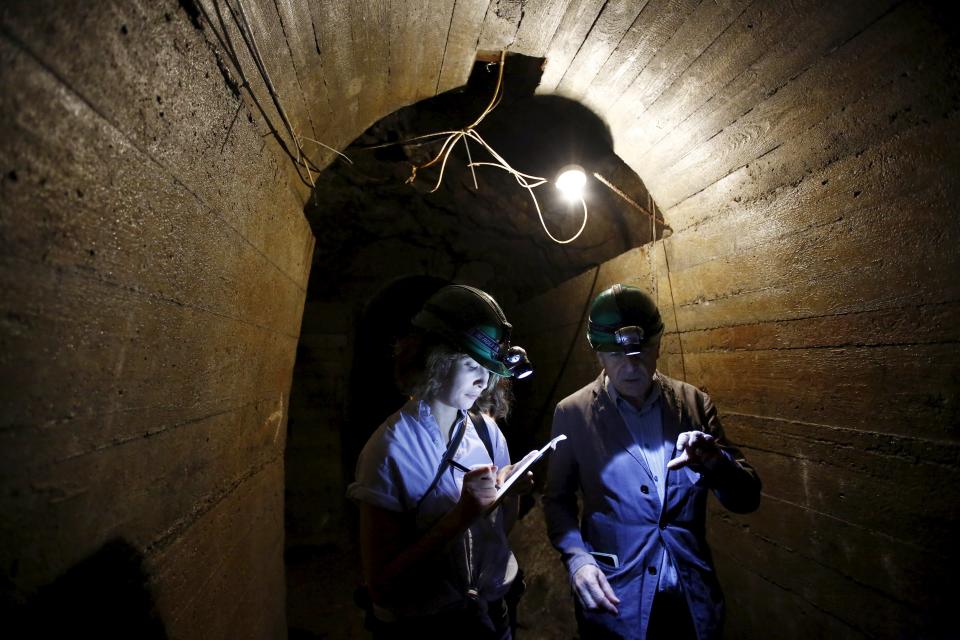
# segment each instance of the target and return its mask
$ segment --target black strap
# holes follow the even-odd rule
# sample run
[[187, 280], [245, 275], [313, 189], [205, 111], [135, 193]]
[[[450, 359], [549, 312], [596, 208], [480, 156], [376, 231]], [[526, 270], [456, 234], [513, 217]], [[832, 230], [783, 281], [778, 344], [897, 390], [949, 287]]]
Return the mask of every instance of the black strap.
[[495, 462], [492, 441], [486, 422], [479, 413], [469, 412], [468, 414], [477, 432], [485, 447], [492, 462]]
[[434, 490], [443, 474], [446, 470], [465, 434], [466, 428], [466, 420], [462, 420], [460, 428], [451, 440], [438, 466], [437, 471], [433, 480], [416, 505], [416, 510], [419, 510], [420, 505], [425, 498]]
[[[466, 428], [466, 420], [462, 420], [461, 427], [450, 442], [439, 464], [435, 477], [416, 505], [418, 511], [422, 502], [434, 489], [449, 465], [465, 434]], [[495, 462], [492, 442], [489, 430], [485, 421], [479, 413], [468, 412], [468, 415], [485, 447], [492, 462]]]

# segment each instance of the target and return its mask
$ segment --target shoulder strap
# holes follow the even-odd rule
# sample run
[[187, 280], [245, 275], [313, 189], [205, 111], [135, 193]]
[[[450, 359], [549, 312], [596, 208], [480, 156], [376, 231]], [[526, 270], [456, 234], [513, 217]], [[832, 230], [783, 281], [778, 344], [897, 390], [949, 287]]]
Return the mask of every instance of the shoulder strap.
[[438, 466], [438, 468], [433, 480], [416, 505], [416, 509], [419, 510], [420, 505], [427, 496], [434, 490], [443, 474], [446, 470], [452, 458], [463, 439], [466, 429], [466, 420], [463, 420], [460, 427], [450, 442]]
[[[449, 444], [439, 464], [433, 480], [418, 502], [416, 507], [418, 511], [422, 502], [434, 489], [450, 463], [465, 434], [466, 428], [466, 420], [464, 420], [461, 427]], [[485, 447], [492, 462], [495, 462], [492, 441], [488, 427], [482, 416], [478, 413], [468, 412], [468, 415]]]
[[492, 462], [495, 462], [493, 446], [488, 427], [485, 420], [483, 418], [479, 413], [469, 412], [468, 414], [477, 432], [487, 451]]

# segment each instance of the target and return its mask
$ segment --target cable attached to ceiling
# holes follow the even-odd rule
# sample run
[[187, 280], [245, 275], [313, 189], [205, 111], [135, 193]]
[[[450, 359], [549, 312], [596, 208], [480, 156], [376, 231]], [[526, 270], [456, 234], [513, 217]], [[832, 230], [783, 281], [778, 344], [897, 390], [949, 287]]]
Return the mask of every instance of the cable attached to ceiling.
[[[668, 285], [670, 289], [671, 304], [674, 317], [674, 324], [678, 342], [681, 361], [682, 376], [684, 381], [688, 381], [685, 363], [685, 353], [683, 345], [683, 339], [679, 324], [677, 309], [672, 281], [671, 270], [665, 240], [670, 235], [664, 234], [661, 240], [661, 245], [664, 256]], [[656, 211], [656, 206], [651, 194], [648, 191], [647, 196], [648, 206], [651, 211]], [[654, 230], [657, 218], [651, 214], [651, 224]], [[664, 229], [671, 229], [664, 224]], [[655, 235], [651, 237], [655, 241]]]
[[[449, 157], [459, 141], [463, 142], [468, 158], [468, 167], [471, 171], [475, 187], [479, 189], [474, 168], [481, 166], [495, 167], [510, 173], [521, 187], [527, 190], [533, 202], [540, 223], [547, 236], [553, 241], [559, 244], [567, 244], [576, 240], [583, 232], [588, 220], [588, 209], [584, 199], [579, 197], [583, 210], [583, 216], [581, 224], [577, 232], [567, 239], [561, 239], [552, 234], [547, 225], [535, 193], [533, 189], [549, 182], [546, 178], [523, 173], [513, 167], [482, 138], [476, 128], [501, 102], [503, 95], [503, 78], [507, 51], [503, 50], [500, 55], [497, 82], [492, 96], [487, 106], [474, 121], [462, 129], [436, 132], [413, 137], [405, 140], [364, 147], [366, 149], [374, 149], [400, 145], [408, 145], [438, 138], [445, 137], [440, 149], [431, 159], [423, 163], [412, 165], [411, 174], [405, 182], [410, 185], [416, 180], [418, 172], [439, 163], [440, 169], [436, 182], [430, 192], [436, 192], [442, 183]], [[469, 144], [470, 139], [478, 144], [488, 152], [494, 161], [480, 162], [473, 160]]]
[[673, 232], [672, 228], [666, 224], [662, 216], [656, 215], [656, 208], [648, 191], [648, 207], [643, 207], [599, 173], [593, 172], [593, 177], [603, 184], [636, 210], [650, 217], [653, 227], [653, 231], [651, 237], [651, 241], [656, 240], [655, 228], [655, 224], [660, 224], [662, 228], [662, 237], [665, 238], [671, 236]]
[[307, 173], [307, 178], [304, 182], [314, 189], [315, 185], [313, 171], [319, 173], [323, 169], [310, 159], [303, 147], [303, 141], [309, 141], [340, 156], [352, 164], [352, 160], [340, 151], [320, 141], [297, 133], [281, 102], [280, 97], [274, 86], [256, 41], [253, 30], [245, 12], [242, 0], [236, 0], [242, 22], [234, 15], [234, 20], [238, 26], [252, 56], [255, 65], [263, 80], [272, 101], [283, 123], [295, 146], [297, 154], [294, 164], [302, 181], [303, 177], [300, 167], [304, 168]]

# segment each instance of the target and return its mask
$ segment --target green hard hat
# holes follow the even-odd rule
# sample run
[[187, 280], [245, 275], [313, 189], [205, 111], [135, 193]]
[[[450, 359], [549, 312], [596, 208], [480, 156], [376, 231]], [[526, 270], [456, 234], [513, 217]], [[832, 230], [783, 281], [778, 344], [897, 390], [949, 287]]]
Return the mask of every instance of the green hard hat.
[[[510, 346], [510, 336], [512, 328], [499, 305], [490, 295], [478, 289], [464, 285], [448, 285], [440, 289], [427, 300], [421, 310], [411, 321], [414, 326], [438, 334], [453, 346], [462, 350], [491, 372], [504, 377], [518, 376], [522, 378], [529, 368], [529, 363], [522, 349]], [[523, 362], [517, 362], [521, 352]], [[525, 363], [527, 368], [519, 368]]]
[[639, 288], [620, 284], [616, 284], [597, 295], [590, 308], [587, 337], [592, 348], [596, 351], [622, 351], [628, 353], [637, 353], [650, 342], [662, 334], [664, 327], [658, 308], [652, 298]]

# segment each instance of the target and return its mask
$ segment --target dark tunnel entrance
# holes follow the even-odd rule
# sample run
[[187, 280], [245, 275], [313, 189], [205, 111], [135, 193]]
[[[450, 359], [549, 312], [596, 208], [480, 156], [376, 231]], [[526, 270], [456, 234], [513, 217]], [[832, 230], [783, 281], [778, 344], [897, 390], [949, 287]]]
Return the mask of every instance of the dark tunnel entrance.
[[354, 465], [363, 446], [378, 425], [406, 401], [406, 396], [396, 388], [393, 376], [393, 349], [396, 341], [410, 330], [410, 320], [430, 295], [450, 282], [441, 278], [414, 275], [401, 278], [389, 284], [372, 298], [362, 311], [354, 334], [352, 363], [347, 394], [346, 420], [343, 425], [341, 441], [344, 483], [348, 484], [352, 478]]

